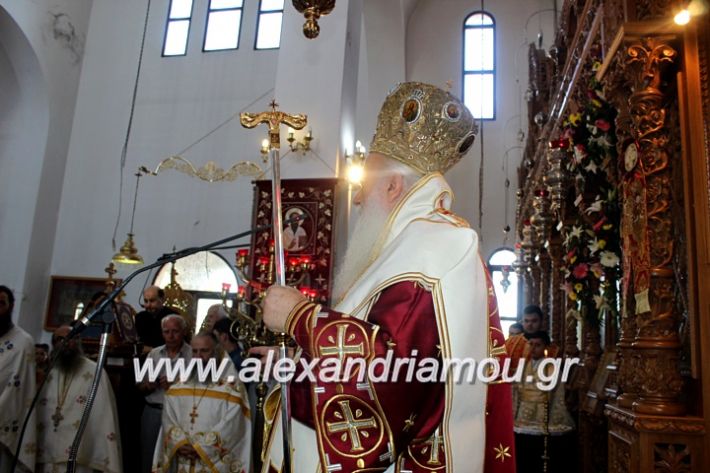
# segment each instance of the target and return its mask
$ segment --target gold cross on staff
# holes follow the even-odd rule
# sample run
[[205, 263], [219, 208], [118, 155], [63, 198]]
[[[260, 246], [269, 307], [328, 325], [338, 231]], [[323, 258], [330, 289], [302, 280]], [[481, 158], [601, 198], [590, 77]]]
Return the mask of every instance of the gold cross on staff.
[[304, 128], [307, 123], [307, 116], [303, 114], [288, 114], [277, 110], [278, 105], [274, 99], [270, 102], [271, 111], [256, 113], [247, 113], [245, 112], [240, 114], [240, 122], [243, 127], [251, 129], [262, 123], [267, 123], [269, 127], [269, 131], [270, 143], [272, 148], [280, 148], [280, 124], [285, 124], [296, 130], [300, 130]]

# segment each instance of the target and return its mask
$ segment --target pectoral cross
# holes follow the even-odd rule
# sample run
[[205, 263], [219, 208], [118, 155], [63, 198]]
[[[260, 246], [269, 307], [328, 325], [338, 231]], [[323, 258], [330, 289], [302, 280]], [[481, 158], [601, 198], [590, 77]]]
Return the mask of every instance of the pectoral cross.
[[193, 407], [191, 412], [189, 415], [191, 419], [190, 421], [191, 425], [194, 425], [195, 421], [196, 418], [200, 416], [199, 415], [197, 412], [197, 406], [193, 405]]
[[61, 406], [57, 406], [55, 410], [55, 412], [51, 417], [53, 424], [54, 428], [54, 432], [57, 432], [57, 429], [59, 425], [64, 418], [62, 414], [61, 413]]

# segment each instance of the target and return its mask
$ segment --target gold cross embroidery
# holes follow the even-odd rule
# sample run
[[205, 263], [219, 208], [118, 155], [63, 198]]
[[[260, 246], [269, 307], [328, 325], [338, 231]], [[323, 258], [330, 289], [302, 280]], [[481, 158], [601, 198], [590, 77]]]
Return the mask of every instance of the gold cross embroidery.
[[504, 463], [507, 456], [509, 458], [512, 456], [509, 452], [510, 448], [511, 447], [507, 446], [504, 447], [501, 442], [498, 447], [494, 447], [494, 450], [496, 454], [496, 460], [501, 460], [502, 463]]
[[426, 464], [433, 465], [441, 465], [439, 457], [439, 449], [443, 444], [443, 437], [439, 435], [439, 431], [437, 430], [424, 445], [427, 445], [422, 451], [422, 453], [426, 453], [427, 448], [430, 448], [430, 457]]
[[[333, 346], [320, 346], [319, 348], [322, 356], [333, 355], [337, 355], [342, 364], [346, 355], [351, 354], [364, 355], [364, 347], [362, 342], [356, 345], [346, 345], [346, 344], [347, 324], [341, 324], [337, 326], [337, 344], [332, 336], [328, 336], [328, 340], [335, 345]], [[350, 334], [347, 340], [349, 342], [355, 339], [355, 334]]]
[[376, 420], [372, 417], [365, 419], [356, 419], [356, 417], [362, 417], [362, 411], [359, 409], [353, 414], [348, 400], [343, 400], [338, 402], [343, 413], [335, 411], [335, 417], [339, 419], [344, 419], [340, 422], [327, 422], [327, 428], [329, 433], [335, 433], [344, 432], [340, 439], [344, 441], [349, 437], [350, 439], [352, 452], [360, 451], [364, 450], [360, 440], [361, 433], [365, 438], [369, 437], [369, 433], [365, 431], [360, 431], [359, 429], [377, 428]]

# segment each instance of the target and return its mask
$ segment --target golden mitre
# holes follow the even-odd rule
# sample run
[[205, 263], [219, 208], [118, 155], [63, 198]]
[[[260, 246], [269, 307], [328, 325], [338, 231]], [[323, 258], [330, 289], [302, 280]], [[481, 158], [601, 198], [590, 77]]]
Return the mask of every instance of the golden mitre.
[[375, 135], [370, 147], [370, 151], [380, 153], [400, 161], [423, 174], [438, 172], [443, 174], [463, 157], [473, 144], [477, 130], [472, 114], [461, 101], [449, 93], [432, 85], [416, 82], [406, 82], [398, 85], [387, 97], [380, 111]]

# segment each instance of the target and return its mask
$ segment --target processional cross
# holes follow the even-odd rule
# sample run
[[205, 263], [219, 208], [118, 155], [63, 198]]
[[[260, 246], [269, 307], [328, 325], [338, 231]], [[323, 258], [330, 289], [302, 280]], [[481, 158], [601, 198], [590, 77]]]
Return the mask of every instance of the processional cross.
[[[240, 113], [240, 123], [246, 128], [253, 128], [263, 123], [267, 124], [269, 128], [269, 139], [270, 143], [269, 152], [272, 168], [272, 209], [273, 213], [272, 224], [274, 239], [275, 273], [276, 283], [282, 286], [286, 285], [285, 276], [285, 261], [283, 245], [283, 230], [281, 196], [280, 167], [280, 124], [285, 124], [296, 130], [303, 129], [307, 123], [307, 117], [303, 114], [292, 115], [278, 110], [278, 105], [274, 99], [270, 104], [271, 110], [259, 113]], [[282, 431], [284, 454], [283, 473], [292, 473], [290, 407], [288, 382], [281, 382], [281, 405]], [[280, 353], [280, 358], [284, 360], [287, 356], [286, 344], [288, 335], [282, 333], [279, 337]]]

